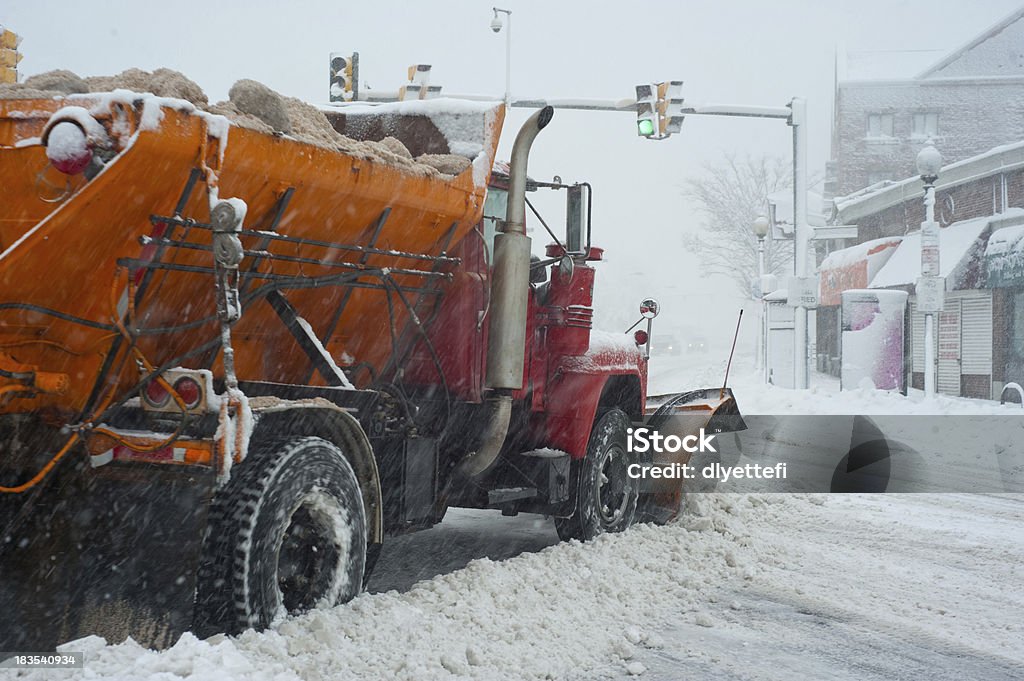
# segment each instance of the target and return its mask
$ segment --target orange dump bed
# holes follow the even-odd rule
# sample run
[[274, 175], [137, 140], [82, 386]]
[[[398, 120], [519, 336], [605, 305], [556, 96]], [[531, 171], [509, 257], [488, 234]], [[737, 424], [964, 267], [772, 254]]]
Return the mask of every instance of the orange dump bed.
[[[344, 152], [227, 124], [226, 118], [198, 112], [184, 102], [118, 91], [110, 95], [80, 95], [65, 100], [0, 100], [0, 382], [0, 413], [52, 412], [58, 421], [76, 416], [98, 392], [112, 397], [138, 384], [141, 374], [125, 343], [113, 344], [114, 337], [128, 338], [154, 367], [176, 361], [182, 367], [220, 369], [210, 221], [211, 200], [237, 198], [248, 205], [241, 239], [247, 253], [240, 267], [244, 313], [232, 331], [238, 378], [293, 383], [312, 383], [310, 364], [261, 292], [276, 286], [341, 365], [361, 363], [380, 369], [391, 354], [390, 329], [393, 320], [399, 329], [407, 313], [396, 286], [411, 303], [426, 290], [444, 286], [445, 278], [423, 273], [450, 270], [454, 262], [416, 256], [440, 256], [478, 223], [504, 112], [501, 106], [435, 101], [394, 107], [387, 116], [417, 118], [416, 131], [434, 123], [435, 151], [444, 151], [444, 138], [454, 130], [464, 139], [450, 140], [450, 151], [476, 156], [470, 166], [453, 177], [364, 149]], [[42, 141], [48, 120], [73, 105], [72, 122], [85, 111], [102, 126], [109, 142], [105, 167], [91, 178], [61, 175], [49, 162]], [[167, 241], [189, 242], [190, 247], [169, 247]], [[107, 385], [97, 386], [99, 376], [107, 374]]]

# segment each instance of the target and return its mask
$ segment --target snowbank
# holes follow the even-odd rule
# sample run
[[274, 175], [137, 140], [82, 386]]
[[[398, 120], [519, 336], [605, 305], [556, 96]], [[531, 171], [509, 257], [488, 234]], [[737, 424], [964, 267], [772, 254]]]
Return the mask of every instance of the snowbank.
[[[778, 563], [779, 549], [761, 541], [746, 527], [746, 519], [792, 504], [801, 509], [812, 503], [800, 498], [723, 497], [709, 500], [683, 523], [667, 527], [639, 526], [625, 534], [605, 536], [588, 544], [571, 542], [499, 562], [476, 560], [464, 569], [420, 583], [405, 593], [364, 594], [346, 605], [289, 619], [270, 631], [202, 641], [186, 634], [173, 648], [158, 654], [130, 641], [111, 647], [94, 638], [66, 645], [65, 650], [86, 650], [86, 669], [65, 673], [68, 679], [206, 680], [365, 679], [548, 679], [579, 675], [611, 664], [624, 668], [642, 647], [659, 645], [654, 629], [673, 618], [700, 619], [714, 584], [755, 582], [764, 565]], [[26, 680], [49, 678], [42, 672], [25, 675]]]
[[[972, 495], [762, 495], [712, 494], [695, 496], [681, 523], [665, 527], [642, 526], [586, 544], [568, 543], [502, 561], [476, 560], [463, 569], [419, 583], [406, 593], [365, 594], [346, 605], [287, 620], [271, 631], [199, 640], [187, 634], [173, 648], [157, 654], [130, 641], [110, 647], [96, 637], [68, 644], [64, 649], [86, 651], [86, 669], [60, 673], [67, 679], [197, 680], [462, 679], [563, 679], [637, 675], [655, 660], [672, 654], [691, 666], [673, 667], [671, 673], [699, 678], [715, 670], [732, 678], [767, 678], [763, 657], [743, 642], [758, 634], [779, 645], [794, 613], [812, 614], [824, 622], [855, 622], [918, 659], [929, 650], [955, 649], [959, 656], [996, 659], [1009, 666], [1024, 664], [1024, 627], [1017, 616], [1024, 604], [1024, 592], [1005, 588], [1019, 579], [1015, 573], [1024, 544], [1024, 508], [1017, 498]], [[850, 658], [847, 648], [826, 638], [787, 663], [817, 658], [831, 669], [857, 670], [864, 660]], [[700, 630], [731, 643], [727, 660], [707, 646]], [[872, 661], [886, 666], [884, 676], [902, 667], [902, 659]], [[23, 679], [54, 679], [53, 672], [23, 672]], [[496, 514], [488, 536], [501, 531], [502, 521]], [[671, 636], [676, 627], [686, 627], [688, 635]]]

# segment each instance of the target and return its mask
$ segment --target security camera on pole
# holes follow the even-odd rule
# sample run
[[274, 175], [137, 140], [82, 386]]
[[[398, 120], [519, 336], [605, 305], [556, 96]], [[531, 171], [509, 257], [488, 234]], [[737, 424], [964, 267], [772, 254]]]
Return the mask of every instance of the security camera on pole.
[[504, 101], [506, 106], [511, 106], [511, 92], [510, 88], [511, 68], [511, 10], [493, 7], [493, 17], [490, 23], [490, 27], [493, 32], [497, 33], [501, 31], [504, 24], [499, 14], [500, 13], [505, 15], [507, 19], [506, 42], [506, 57], [505, 64], [506, 68]]
[[925, 312], [924, 357], [924, 374], [925, 396], [930, 399], [936, 395], [936, 378], [934, 324], [935, 314], [941, 312], [944, 306], [945, 280], [940, 274], [940, 235], [939, 224], [934, 220], [935, 186], [942, 163], [941, 156], [930, 138], [917, 156], [916, 163], [924, 188], [925, 221], [921, 224], [921, 275], [915, 286], [918, 312]]

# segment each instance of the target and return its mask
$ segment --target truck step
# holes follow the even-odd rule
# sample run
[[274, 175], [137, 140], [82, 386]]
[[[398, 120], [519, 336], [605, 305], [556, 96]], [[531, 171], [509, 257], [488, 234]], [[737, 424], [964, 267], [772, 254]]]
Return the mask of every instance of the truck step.
[[496, 508], [508, 503], [525, 499], [529, 499], [538, 496], [538, 490], [534, 487], [516, 487], [512, 488], [501, 488], [488, 491], [488, 508]]

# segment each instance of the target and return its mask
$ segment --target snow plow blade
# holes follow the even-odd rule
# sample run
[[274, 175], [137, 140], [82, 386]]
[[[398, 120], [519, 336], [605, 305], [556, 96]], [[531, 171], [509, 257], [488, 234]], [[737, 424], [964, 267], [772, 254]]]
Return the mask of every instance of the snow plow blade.
[[[740, 413], [734, 394], [727, 388], [707, 388], [673, 394], [648, 397], [643, 427], [664, 437], [675, 436], [682, 441], [689, 437], [689, 442], [700, 443], [702, 430], [705, 437], [743, 430], [747, 427]], [[646, 476], [642, 481], [640, 507], [642, 520], [659, 523], [669, 522], [677, 517], [685, 492], [709, 491], [712, 486], [699, 478], [687, 480], [676, 477], [651, 478]], [[698, 472], [706, 465], [719, 461], [717, 452], [689, 452], [682, 449], [676, 452], [661, 451], [647, 454], [649, 465], [668, 471], [687, 464]]]
[[4, 614], [0, 621], [0, 650], [49, 652], [62, 643], [95, 634], [115, 644], [130, 636], [143, 645], [159, 648], [170, 646], [192, 625], [195, 582], [214, 477], [209, 469], [113, 463], [93, 471], [85, 464], [69, 464], [62, 467], [38, 488], [38, 493], [0, 496], [0, 601]]

